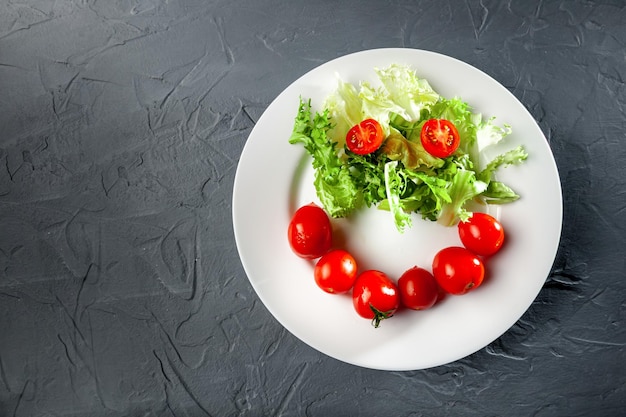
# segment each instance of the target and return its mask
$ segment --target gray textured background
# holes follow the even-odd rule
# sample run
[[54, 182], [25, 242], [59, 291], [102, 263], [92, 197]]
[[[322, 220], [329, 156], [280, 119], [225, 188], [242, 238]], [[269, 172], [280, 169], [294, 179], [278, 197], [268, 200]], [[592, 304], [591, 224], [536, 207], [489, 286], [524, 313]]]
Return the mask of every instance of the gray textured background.
[[[626, 10], [622, 1], [388, 1], [4, 0], [0, 2], [0, 416], [448, 416], [623, 416], [626, 405], [625, 256], [626, 162]], [[530, 110], [551, 144], [562, 180], [564, 203], [563, 236], [553, 271], [532, 307], [507, 334], [470, 357], [445, 366], [414, 372], [386, 372], [363, 369], [336, 361], [306, 346], [281, 327], [258, 300], [241, 267], [233, 237], [231, 215], [232, 186], [239, 155], [256, 120], [281, 90], [310, 69], [342, 54], [378, 47], [409, 47], [436, 51], [470, 63], [498, 80]]]

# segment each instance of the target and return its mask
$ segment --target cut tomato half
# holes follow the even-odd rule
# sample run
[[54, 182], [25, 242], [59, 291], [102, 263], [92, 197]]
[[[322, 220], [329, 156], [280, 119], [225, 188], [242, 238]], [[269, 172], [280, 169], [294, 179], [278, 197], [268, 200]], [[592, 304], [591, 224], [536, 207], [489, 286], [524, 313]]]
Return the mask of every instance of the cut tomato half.
[[377, 150], [382, 144], [384, 137], [383, 131], [381, 126], [375, 119], [366, 119], [361, 122], [350, 129], [346, 137], [346, 144], [349, 150], [355, 154], [364, 155], [369, 154]]
[[428, 119], [425, 123], [422, 128], [420, 137], [422, 145], [427, 152], [433, 156], [440, 158], [445, 158], [453, 154], [459, 146], [460, 138], [457, 130], [453, 123], [445, 119]]

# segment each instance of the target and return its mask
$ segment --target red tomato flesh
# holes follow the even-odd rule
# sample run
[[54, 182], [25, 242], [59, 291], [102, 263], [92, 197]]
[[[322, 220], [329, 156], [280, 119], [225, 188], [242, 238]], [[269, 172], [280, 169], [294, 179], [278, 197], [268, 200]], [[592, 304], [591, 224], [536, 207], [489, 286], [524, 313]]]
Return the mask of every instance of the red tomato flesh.
[[314, 277], [317, 285], [326, 292], [331, 293], [344, 293], [348, 291], [353, 287], [357, 273], [357, 265], [353, 256], [345, 250], [335, 249], [325, 254], [318, 260], [314, 269]]
[[440, 158], [445, 158], [453, 154], [460, 144], [460, 138], [457, 130], [453, 123], [445, 119], [429, 119], [424, 124], [422, 128], [420, 137], [422, 145], [427, 152], [433, 156]]
[[458, 227], [458, 231], [461, 241], [466, 248], [476, 254], [483, 256], [489, 256], [494, 254], [499, 251], [503, 244], [505, 235], [504, 229], [501, 223], [489, 214], [477, 212], [473, 214], [466, 222], [459, 222]]
[[398, 281], [398, 286], [400, 294], [401, 304], [407, 308], [415, 310], [424, 310], [430, 308], [437, 302], [439, 295], [439, 289], [436, 280], [430, 272], [422, 268], [415, 266], [402, 274]]
[[375, 270], [367, 270], [358, 275], [354, 284], [352, 295], [354, 308], [361, 317], [372, 320], [373, 327], [379, 327], [381, 321], [392, 317], [400, 305], [400, 299], [398, 289], [396, 285], [385, 273]]
[[332, 230], [329, 217], [324, 210], [315, 204], [311, 203], [298, 209], [294, 214], [288, 228], [288, 237], [290, 245], [294, 253], [299, 256], [306, 259], [316, 259], [328, 252], [332, 244]]
[[381, 126], [375, 119], [366, 119], [351, 128], [346, 136], [346, 144], [349, 150], [360, 155], [365, 155], [376, 151], [382, 144], [384, 137], [383, 131]]
[[448, 247], [439, 251], [434, 257], [432, 266], [433, 274], [438, 284], [445, 292], [455, 295], [461, 295], [475, 289], [480, 286], [483, 281], [485, 272], [484, 264], [479, 257], [465, 248], [461, 247]]

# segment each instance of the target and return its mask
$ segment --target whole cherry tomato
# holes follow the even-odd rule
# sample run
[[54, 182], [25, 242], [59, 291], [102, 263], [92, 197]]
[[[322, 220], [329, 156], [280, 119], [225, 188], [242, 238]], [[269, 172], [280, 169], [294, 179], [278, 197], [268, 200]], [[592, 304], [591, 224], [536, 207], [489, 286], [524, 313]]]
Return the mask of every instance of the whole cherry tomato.
[[422, 145], [427, 152], [433, 156], [440, 158], [444, 158], [454, 154], [460, 143], [460, 137], [456, 128], [453, 123], [445, 119], [429, 119], [424, 124], [422, 128], [420, 137]]
[[294, 253], [299, 256], [306, 259], [313, 259], [318, 258], [325, 254], [331, 248], [332, 242], [332, 229], [329, 217], [323, 209], [313, 203], [298, 208], [294, 214], [288, 228], [288, 237], [290, 245]]
[[353, 287], [357, 273], [357, 265], [353, 256], [347, 251], [340, 249], [335, 249], [325, 254], [318, 260], [314, 269], [314, 277], [317, 284], [324, 291], [330, 293], [344, 293], [348, 291]]
[[461, 241], [466, 248], [478, 255], [487, 256], [492, 255], [499, 251], [503, 244], [505, 235], [504, 230], [500, 222], [490, 215], [485, 213], [475, 212], [466, 222], [459, 222], [458, 227], [458, 231]]
[[479, 257], [465, 248], [461, 247], [448, 247], [441, 250], [435, 255], [432, 266], [433, 274], [438, 284], [445, 292], [455, 295], [461, 295], [475, 289], [480, 286], [483, 281], [485, 272], [484, 264]]
[[366, 119], [361, 122], [350, 129], [346, 136], [346, 144], [349, 150], [356, 154], [363, 155], [371, 153], [377, 150], [382, 144], [384, 138], [384, 134], [381, 126], [375, 119]]
[[401, 304], [409, 309], [418, 310], [428, 309], [434, 305], [438, 299], [439, 295], [439, 289], [436, 280], [430, 272], [422, 268], [416, 266], [404, 272], [398, 281], [398, 286], [400, 294]]
[[354, 308], [361, 317], [371, 319], [374, 327], [379, 327], [381, 321], [392, 317], [398, 308], [400, 301], [399, 292], [396, 285], [385, 273], [375, 270], [367, 270], [358, 275], [355, 282], [352, 295]]

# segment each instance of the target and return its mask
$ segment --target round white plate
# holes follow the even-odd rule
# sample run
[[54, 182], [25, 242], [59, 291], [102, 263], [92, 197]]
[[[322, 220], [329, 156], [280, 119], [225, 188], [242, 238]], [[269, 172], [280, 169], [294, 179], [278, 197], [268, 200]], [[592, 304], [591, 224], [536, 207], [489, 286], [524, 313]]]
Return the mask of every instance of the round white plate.
[[[290, 332], [307, 344], [329, 356], [354, 365], [383, 370], [416, 370], [442, 365], [462, 358], [486, 346], [507, 331], [525, 312], [536, 297], [550, 272], [559, 243], [562, 221], [562, 196], [557, 168], [546, 139], [526, 108], [506, 89], [486, 74], [465, 63], [437, 53], [410, 49], [376, 49], [350, 54], [325, 63], [304, 75], [283, 91], [270, 105], [254, 127], [241, 155], [234, 183], [233, 220], [236, 241], [243, 266], [255, 291], [272, 315]], [[292, 145], [288, 142], [301, 97], [312, 100], [313, 109], [319, 111], [326, 96], [336, 88], [336, 75], [356, 85], [363, 79], [377, 85], [374, 67], [383, 68], [393, 63], [408, 64], [443, 97], [459, 97], [485, 116], [495, 116], [498, 124], [509, 124], [514, 132], [493, 151], [508, 150], [522, 143], [526, 148], [530, 158], [522, 165], [499, 170], [498, 178], [516, 190], [522, 198], [512, 204], [489, 207], [488, 211], [500, 219], [507, 231], [507, 241], [502, 250], [487, 262], [488, 276], [481, 287], [464, 296], [448, 296], [429, 311], [402, 310], [376, 328], [356, 314], [349, 295], [330, 295], [319, 289], [313, 280], [313, 264], [294, 255], [289, 247], [287, 229], [291, 216], [297, 208], [310, 202], [318, 202], [313, 185], [313, 172], [309, 158], [301, 145]], [[414, 216], [413, 227], [402, 234], [398, 233], [388, 212], [370, 208], [348, 219], [333, 220], [333, 226], [344, 241], [342, 245], [352, 251], [359, 262], [359, 269], [379, 269], [396, 279], [408, 268], [417, 265], [430, 270], [434, 253], [447, 246], [461, 245], [455, 227], [447, 228]]]

